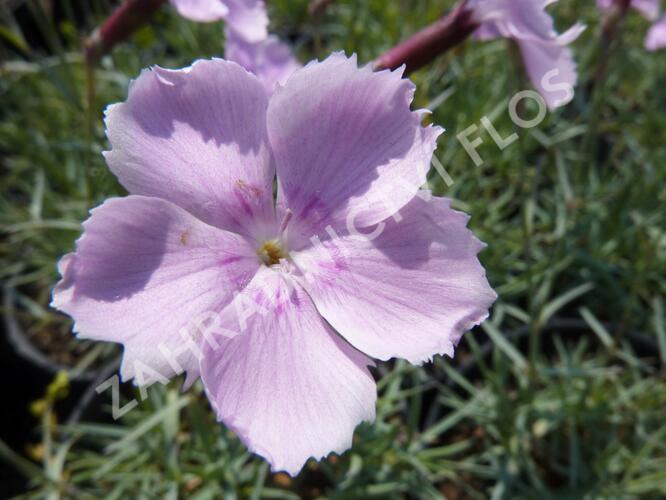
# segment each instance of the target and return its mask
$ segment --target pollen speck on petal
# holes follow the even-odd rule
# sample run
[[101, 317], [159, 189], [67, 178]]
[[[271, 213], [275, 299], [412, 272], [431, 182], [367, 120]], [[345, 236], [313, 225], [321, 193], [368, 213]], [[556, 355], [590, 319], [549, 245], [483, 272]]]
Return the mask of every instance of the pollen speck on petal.
[[[252, 236], [256, 229], [272, 222], [274, 217], [272, 190], [274, 172], [266, 129], [267, 97], [260, 81], [236, 64], [221, 60], [200, 60], [184, 70], [167, 70], [157, 67], [143, 72], [132, 84], [126, 101], [109, 107], [106, 114], [107, 135], [113, 148], [104, 155], [111, 170], [130, 193], [161, 198], [175, 203], [205, 222], [223, 229]], [[248, 200], [244, 206], [237, 202], [237, 179], [242, 179], [249, 191], [242, 191]]]
[[[205, 224], [172, 203], [155, 198], [131, 196], [124, 198], [111, 199], [92, 211], [92, 215], [84, 224], [84, 233], [77, 243], [75, 252], [63, 257], [59, 266], [62, 279], [54, 289], [52, 306], [72, 316], [75, 322], [74, 330], [83, 338], [115, 342], [125, 345], [121, 373], [124, 380], [135, 378], [137, 365], [146, 376], [136, 382], [148, 384], [177, 374], [163, 351], [177, 352], [185, 340], [181, 334], [191, 326], [192, 319], [203, 313], [221, 311], [232, 299], [238, 285], [254, 275], [259, 265], [252, 249], [242, 237]], [[189, 351], [178, 356], [183, 369], [196, 378], [199, 368], [195, 353]], [[229, 265], [220, 267], [219, 260], [233, 258]]]

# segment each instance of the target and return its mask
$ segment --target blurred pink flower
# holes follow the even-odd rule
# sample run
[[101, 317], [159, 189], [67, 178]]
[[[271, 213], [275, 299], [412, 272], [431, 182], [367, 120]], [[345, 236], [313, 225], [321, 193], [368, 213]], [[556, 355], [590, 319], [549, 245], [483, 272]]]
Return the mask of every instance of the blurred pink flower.
[[[296, 474], [310, 456], [317, 458], [350, 448], [355, 425], [375, 418], [376, 388], [368, 367], [376, 359], [402, 358], [418, 364], [438, 354], [452, 355], [463, 332], [484, 320], [495, 297], [476, 254], [485, 246], [466, 227], [468, 216], [451, 209], [449, 200], [421, 192], [441, 128], [421, 125], [424, 112], [409, 110], [415, 87], [397, 71], [374, 72], [339, 53], [295, 71], [285, 85], [269, 96], [259, 79], [236, 64], [222, 60], [198, 61], [184, 70], [147, 69], [131, 84], [127, 101], [109, 107], [105, 119], [112, 150], [105, 153], [108, 166], [131, 195], [108, 200], [92, 211], [74, 251], [58, 264], [62, 278], [54, 290], [52, 305], [73, 317], [79, 337], [122, 343], [125, 351], [120, 375], [143, 386], [187, 372], [187, 384], [200, 376], [217, 417], [236, 432], [249, 449], [265, 457], [274, 469]], [[214, 312], [216, 334], [213, 343], [196, 319]], [[277, 200], [272, 196], [276, 177]]]
[[[652, 21], [656, 20], [659, 14], [660, 8], [660, 0], [631, 0], [630, 5], [632, 7], [639, 11], [643, 16]], [[612, 9], [614, 5], [618, 3], [617, 0], [597, 0], [597, 6], [603, 10], [608, 10]]]
[[577, 73], [571, 50], [566, 46], [575, 40], [586, 27], [578, 23], [559, 36], [554, 29], [553, 18], [544, 10], [553, 0], [469, 0], [469, 8], [474, 9], [474, 21], [480, 24], [474, 35], [480, 39], [485, 40], [501, 37], [515, 40], [520, 49], [527, 72], [534, 86], [543, 97], [550, 109], [565, 105], [573, 98], [573, 90], [577, 81]]
[[289, 76], [297, 69], [302, 66], [293, 55], [289, 46], [282, 42], [274, 35], [269, 35], [266, 39], [256, 42], [248, 42], [241, 37], [232, 29], [227, 28], [225, 40], [225, 59], [236, 62], [257, 76], [263, 83], [268, 93], [272, 93], [277, 84], [284, 84]]
[[645, 48], [650, 51], [655, 51], [661, 49], [666, 48], [666, 16], [664, 16], [652, 25], [645, 39]]
[[267, 35], [268, 18], [265, 5], [263, 0], [170, 0], [181, 15], [194, 21], [203, 22], [210, 22], [220, 20], [225, 20], [227, 24], [248, 42], [255, 42], [265, 39]]

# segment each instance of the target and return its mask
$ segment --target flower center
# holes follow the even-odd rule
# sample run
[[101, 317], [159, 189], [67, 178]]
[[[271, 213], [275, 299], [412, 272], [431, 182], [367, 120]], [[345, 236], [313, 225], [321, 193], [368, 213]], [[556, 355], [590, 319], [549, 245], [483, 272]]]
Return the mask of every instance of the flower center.
[[279, 264], [280, 260], [287, 258], [287, 254], [280, 241], [276, 239], [267, 241], [257, 249], [257, 254], [265, 265], [271, 266]]

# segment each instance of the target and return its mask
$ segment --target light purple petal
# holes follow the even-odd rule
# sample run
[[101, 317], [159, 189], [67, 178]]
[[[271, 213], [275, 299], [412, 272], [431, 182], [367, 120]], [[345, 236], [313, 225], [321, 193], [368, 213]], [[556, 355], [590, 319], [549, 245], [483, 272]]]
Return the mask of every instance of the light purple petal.
[[400, 211], [401, 221], [388, 220], [380, 236], [372, 240], [358, 236], [343, 236], [291, 255], [295, 263], [305, 274], [301, 281], [323, 317], [354, 346], [371, 357], [385, 360], [392, 357], [404, 358], [416, 364], [430, 359], [436, 354], [453, 355], [454, 348], [463, 333], [486, 318], [496, 296], [489, 285], [476, 255], [484, 246], [466, 227], [468, 216], [451, 209], [449, 199], [432, 197], [429, 202], [417, 197]]
[[650, 51], [657, 51], [655, 50], [666, 48], [666, 16], [663, 16], [660, 20], [653, 24], [647, 34], [645, 41], [645, 48]]
[[269, 22], [264, 1], [265, 0], [224, 0], [229, 8], [229, 14], [226, 19], [228, 27], [232, 29], [248, 42], [255, 43], [263, 40], [268, 37], [267, 28]]
[[478, 27], [474, 32], [474, 37], [479, 40], [486, 41], [502, 37], [503, 36], [499, 29], [499, 27], [494, 24], [496, 23], [485, 22]]
[[268, 110], [268, 133], [276, 160], [278, 179], [278, 211], [289, 209], [295, 214], [290, 237], [300, 233], [290, 247], [294, 250], [329, 224], [333, 227], [345, 227], [351, 217], [357, 227], [364, 227], [382, 220], [406, 204], [425, 181], [440, 127], [421, 127], [422, 112], [414, 112], [409, 109], [415, 86], [408, 80], [401, 78], [401, 71], [375, 73], [369, 66], [358, 69], [355, 55], [348, 59], [344, 54], [335, 53], [322, 62], [314, 62], [293, 73], [283, 88], [278, 88], [271, 98]]
[[260, 0], [169, 0], [182, 16], [197, 22], [211, 22], [224, 19], [229, 27], [233, 29], [248, 42], [257, 42], [267, 37], [268, 18], [264, 1]]
[[287, 276], [282, 276], [274, 270], [264, 267], [261, 271], [265, 285], [260, 303], [263, 309], [248, 318], [246, 331], [232, 338], [221, 337], [217, 348], [206, 342], [201, 365], [202, 379], [218, 418], [236, 433], [250, 450], [266, 458], [274, 471], [284, 470], [292, 475], [297, 474], [309, 457], [322, 458], [331, 452], [342, 453], [351, 446], [354, 428], [363, 420], [372, 421], [375, 416], [376, 387], [367, 367], [372, 362], [340, 339], [320, 317], [306, 293]]
[[263, 237], [273, 223], [273, 187], [274, 169], [266, 132], [267, 97], [260, 81], [237, 64], [217, 59], [196, 62], [190, 67], [180, 70], [168, 70], [157, 67], [145, 71], [131, 84], [127, 101], [107, 107], [106, 118], [107, 133], [113, 150], [104, 153], [110, 168], [130, 193], [163, 198], [180, 206], [211, 225], [253, 236]]
[[470, 0], [469, 4], [473, 11], [473, 18], [482, 25], [477, 29], [476, 37], [482, 32], [484, 39], [500, 37], [509, 38], [523, 38], [548, 39], [556, 37], [552, 18], [544, 11], [549, 2], [545, 0]]
[[500, 37], [515, 39], [520, 47], [528, 74], [533, 85], [544, 98], [549, 108], [553, 109], [569, 102], [573, 97], [573, 90], [577, 81], [577, 73], [571, 50], [565, 46], [575, 40], [586, 27], [578, 23], [560, 36], [555, 30], [553, 20], [545, 9], [550, 2], [546, 0], [477, 0], [470, 2], [476, 21], [481, 23], [474, 36], [483, 40]]
[[259, 42], [251, 43], [246, 41], [233, 30], [227, 29], [225, 44], [225, 59], [236, 62], [254, 74], [261, 80], [268, 94], [272, 93], [276, 85], [285, 83], [291, 74], [302, 65], [295, 59], [289, 47], [273, 35]]
[[229, 9], [226, 0], [170, 0], [171, 4], [175, 7], [180, 15], [194, 21], [201, 22], [211, 22], [226, 18], [229, 14]]
[[551, 110], [570, 102], [573, 97], [573, 90], [577, 81], [577, 69], [570, 49], [557, 43], [528, 40], [517, 40], [528, 75], [534, 87], [544, 99], [546, 103]]
[[[187, 335], [192, 336], [193, 321], [205, 314], [222, 310], [253, 276], [260, 264], [254, 250], [242, 237], [205, 224], [172, 203], [156, 198], [131, 196], [111, 199], [92, 211], [92, 215], [84, 224], [84, 233], [77, 242], [75, 252], [64, 257], [58, 265], [62, 278], [54, 290], [52, 305], [75, 319], [74, 331], [84, 338], [122, 343], [125, 349], [121, 373], [124, 381], [135, 377], [138, 384], [147, 385], [157, 380], [173, 376], [177, 371], [160, 348], [175, 354], [186, 344]], [[188, 381], [197, 376], [199, 367], [196, 349], [190, 349], [174, 358], [188, 373]]]
[[640, 12], [643, 16], [649, 20], [654, 21], [659, 17], [660, 8], [660, 4], [661, 0], [632, 0], [631, 6]]

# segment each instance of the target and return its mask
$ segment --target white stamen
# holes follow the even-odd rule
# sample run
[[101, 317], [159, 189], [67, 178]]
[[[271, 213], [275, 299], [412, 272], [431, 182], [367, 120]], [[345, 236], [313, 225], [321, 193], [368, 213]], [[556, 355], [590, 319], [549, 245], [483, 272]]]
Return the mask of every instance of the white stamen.
[[280, 227], [280, 232], [284, 232], [284, 231], [292, 218], [293, 214], [294, 213], [290, 210], [292, 209], [287, 208], [284, 214]]

